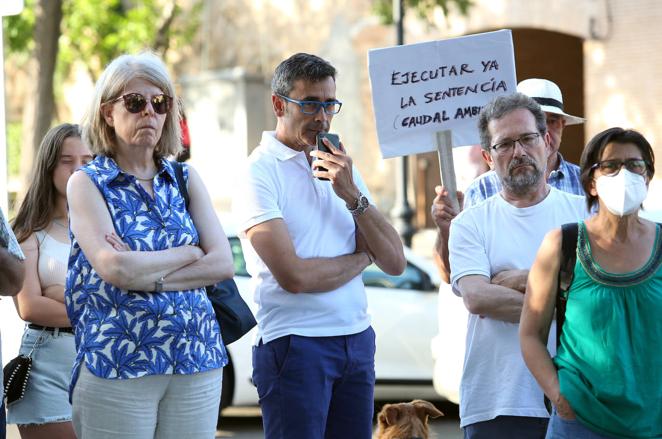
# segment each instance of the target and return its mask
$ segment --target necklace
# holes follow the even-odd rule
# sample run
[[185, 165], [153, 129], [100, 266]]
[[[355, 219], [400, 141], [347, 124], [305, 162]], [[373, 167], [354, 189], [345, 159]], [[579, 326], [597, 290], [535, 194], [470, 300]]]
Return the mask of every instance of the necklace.
[[133, 177], [137, 180], [140, 181], [149, 182], [153, 181], [154, 177], [159, 173], [158, 165], [156, 171], [154, 174], [154, 175], [148, 178], [143, 178], [139, 177], [134, 174], [131, 173], [122, 168], [119, 168], [127, 175], [129, 175]]
[[156, 175], [155, 173], [155, 175], [149, 178], [141, 178], [134, 175], [133, 175], [135, 179], [139, 180], [140, 181], [153, 181], [153, 180]]

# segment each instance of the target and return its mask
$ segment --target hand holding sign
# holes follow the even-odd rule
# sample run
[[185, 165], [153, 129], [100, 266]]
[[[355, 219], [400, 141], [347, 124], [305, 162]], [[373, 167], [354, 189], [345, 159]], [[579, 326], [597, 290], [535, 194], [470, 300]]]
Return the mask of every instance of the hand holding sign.
[[504, 30], [452, 39], [373, 50], [369, 52], [369, 67], [374, 111], [376, 119], [378, 137], [383, 158], [387, 158], [437, 150], [439, 154], [441, 177], [449, 196], [459, 211], [456, 194], [455, 176], [451, 151], [452, 147], [479, 143], [476, 121], [482, 107], [496, 96], [515, 92], [516, 84], [512, 38], [510, 30]]
[[447, 130], [452, 130], [452, 145], [459, 146], [479, 143], [476, 121], [481, 108], [496, 96], [515, 92], [516, 84], [512, 38], [510, 30], [503, 30], [452, 39], [370, 50], [368, 57], [373, 104], [376, 120], [378, 137], [383, 157], [388, 158], [436, 150], [435, 132]]

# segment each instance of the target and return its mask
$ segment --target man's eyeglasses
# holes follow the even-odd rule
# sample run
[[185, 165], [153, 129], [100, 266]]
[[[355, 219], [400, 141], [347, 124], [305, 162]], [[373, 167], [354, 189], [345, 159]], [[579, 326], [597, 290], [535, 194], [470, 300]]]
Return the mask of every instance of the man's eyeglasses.
[[604, 176], [614, 176], [619, 173], [623, 166], [630, 172], [640, 175], [645, 176], [647, 172], [648, 165], [646, 161], [642, 159], [628, 159], [624, 160], [606, 160], [598, 162], [592, 165], [590, 169], [599, 169]]
[[340, 110], [342, 106], [341, 102], [336, 100], [324, 102], [318, 101], [310, 101], [293, 99], [282, 95], [278, 94], [276, 95], [289, 102], [299, 105], [302, 113], [309, 115], [313, 115], [318, 113], [321, 107], [323, 108], [325, 113], [329, 115], [337, 114]]
[[[108, 103], [114, 103], [120, 100], [122, 100], [127, 111], [131, 113], [138, 113], [144, 110], [147, 104], [147, 99], [141, 93], [129, 93], [107, 102]], [[162, 94], [152, 96], [149, 100], [154, 110], [157, 114], [166, 114], [170, 109], [172, 105], [172, 97]]]
[[522, 147], [527, 150], [534, 147], [537, 143], [540, 133], [529, 133], [521, 135], [518, 139], [510, 140], [506, 140], [502, 142], [492, 145], [491, 147], [497, 154], [501, 155], [505, 155], [513, 151], [515, 144], [519, 142]]

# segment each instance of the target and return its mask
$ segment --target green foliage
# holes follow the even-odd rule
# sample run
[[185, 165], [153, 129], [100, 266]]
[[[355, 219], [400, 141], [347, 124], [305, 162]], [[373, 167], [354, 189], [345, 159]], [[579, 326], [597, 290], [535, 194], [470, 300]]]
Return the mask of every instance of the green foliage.
[[11, 16], [3, 17], [3, 32], [5, 40], [5, 46], [9, 53], [22, 53], [31, 51], [35, 45], [32, 37], [33, 30], [35, 23], [34, 4], [34, 0], [24, 0], [24, 8], [21, 14]]
[[22, 126], [20, 122], [7, 122], [7, 149], [8, 171], [9, 176], [15, 177], [19, 175], [20, 167], [21, 132]]
[[[86, 68], [92, 80], [96, 81], [101, 72], [111, 60], [123, 53], [132, 53], [149, 48], [164, 56], [169, 47], [180, 47], [189, 44], [193, 39], [199, 26], [203, 0], [193, 0], [187, 3], [187, 10], [177, 6], [177, 0], [62, 0], [61, 36], [58, 42], [58, 54], [56, 71], [53, 79], [56, 97], [61, 94], [61, 85], [69, 78], [73, 64], [81, 65]], [[6, 62], [18, 65], [34, 56], [34, 33], [38, 0], [24, 0], [24, 9], [20, 15], [2, 18]], [[20, 172], [21, 124], [9, 124], [8, 129], [8, 158], [10, 175], [16, 175]]]
[[[467, 15], [470, 7], [473, 5], [473, 0], [404, 0], [404, 6], [407, 12], [414, 11], [418, 17], [430, 23], [431, 21], [431, 14], [435, 7], [440, 7], [447, 18], [451, 4], [463, 15]], [[394, 24], [393, 9], [393, 0], [373, 0], [373, 9], [376, 15], [379, 17], [383, 24]]]
[[[63, 34], [61, 40], [59, 58], [60, 66], [66, 73], [75, 61], [79, 60], [84, 62], [91, 76], [95, 79], [108, 62], [118, 55], [125, 52], [132, 52], [148, 47], [151, 42], [150, 36], [154, 34], [157, 21], [154, 17], [147, 19], [149, 10], [155, 7], [153, 1], [141, 2], [138, 7], [125, 11], [120, 0], [67, 0], [63, 5]], [[136, 23], [136, 18], [141, 21]]]
[[[176, 0], [144, 0], [133, 2], [118, 0], [63, 0], [63, 16], [61, 26], [62, 34], [59, 42], [58, 65], [58, 72], [64, 79], [68, 76], [71, 66], [78, 61], [83, 63], [94, 81], [111, 60], [123, 53], [133, 53], [149, 48], [163, 54], [172, 43], [182, 45], [191, 41], [194, 36], [193, 29], [199, 27], [200, 0], [195, 1], [192, 6], [186, 11], [175, 5]], [[6, 38], [5, 44], [9, 54], [24, 54], [32, 52], [36, 0], [25, 0], [25, 8], [19, 16], [7, 17], [2, 21]]]

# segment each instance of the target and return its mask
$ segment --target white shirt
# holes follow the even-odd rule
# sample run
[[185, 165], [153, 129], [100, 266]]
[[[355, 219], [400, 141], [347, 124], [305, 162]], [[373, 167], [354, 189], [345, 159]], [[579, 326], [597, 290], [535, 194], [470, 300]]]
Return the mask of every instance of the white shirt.
[[[551, 187], [548, 195], [542, 202], [530, 207], [518, 208], [508, 203], [498, 194], [460, 213], [451, 223], [449, 246], [452, 285], [456, 292], [458, 280], [467, 275], [482, 275], [490, 278], [497, 273], [506, 270], [530, 268], [545, 234], [565, 223], [576, 222], [588, 216], [584, 197], [568, 194]], [[460, 390], [461, 427], [501, 416], [549, 417], [543, 402], [543, 393], [523, 361], [518, 336], [519, 324], [492, 319], [469, 314], [467, 329], [465, 361]], [[549, 351], [554, 353], [555, 326], [551, 328], [548, 346]]]
[[60, 285], [64, 286], [67, 273], [67, 267], [71, 244], [60, 242], [44, 231], [35, 232], [39, 244], [38, 255], [38, 265], [37, 269], [41, 287], [43, 289], [53, 285]]
[[[313, 177], [311, 167], [304, 153], [293, 150], [277, 140], [274, 132], [264, 132], [260, 144], [249, 156], [247, 169], [233, 200], [233, 212], [238, 220], [247, 269], [252, 278], [254, 289], [254, 299], [258, 306], [256, 317], [259, 329], [257, 341], [261, 338], [266, 343], [279, 337], [292, 334], [306, 336], [333, 336], [357, 333], [369, 328], [370, 320], [367, 310], [367, 300], [361, 275], [357, 276], [344, 285], [330, 292], [293, 294], [283, 289], [257, 254], [246, 237], [245, 231], [258, 224], [281, 217], [286, 225], [297, 255], [301, 258], [330, 257], [355, 253], [355, 223], [343, 200], [336, 195], [329, 181], [321, 181]], [[369, 194], [358, 172], [354, 169], [354, 182], [369, 199]]]

